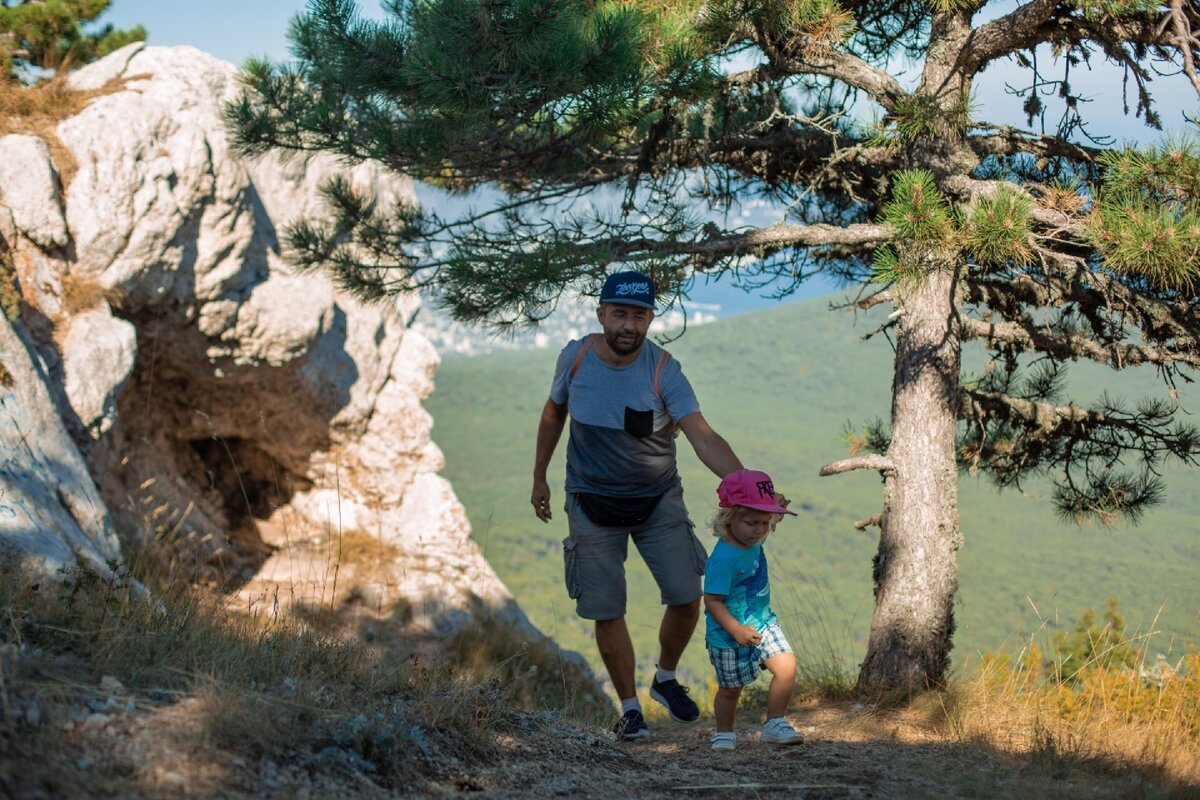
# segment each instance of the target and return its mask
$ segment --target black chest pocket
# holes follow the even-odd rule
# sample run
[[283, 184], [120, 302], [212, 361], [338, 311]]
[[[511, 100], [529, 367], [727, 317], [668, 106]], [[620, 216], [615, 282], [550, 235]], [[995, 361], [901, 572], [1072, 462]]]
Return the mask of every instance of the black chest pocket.
[[653, 410], [636, 410], [626, 406], [625, 410], [624, 425], [625, 431], [639, 439], [649, 437], [653, 432]]

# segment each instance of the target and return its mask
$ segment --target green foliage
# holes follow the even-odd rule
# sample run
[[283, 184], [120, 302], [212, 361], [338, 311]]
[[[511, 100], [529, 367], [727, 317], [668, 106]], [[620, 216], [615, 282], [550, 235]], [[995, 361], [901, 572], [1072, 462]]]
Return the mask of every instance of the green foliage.
[[912, 94], [899, 98], [890, 112], [884, 119], [876, 136], [875, 143], [890, 147], [896, 147], [905, 142], [931, 141], [944, 137], [961, 135], [971, 126], [969, 98], [949, 105], [941, 98], [920, 94]]
[[640, 120], [652, 86], [663, 80], [682, 95], [706, 93], [712, 75], [694, 50], [692, 33], [676, 14], [649, 14], [627, 4], [610, 3], [588, 6], [577, 0], [518, 0], [510, 3], [470, 2], [411, 4], [401, 24], [362, 20], [350, 0], [314, 0], [308, 14], [295, 19], [290, 34], [299, 66], [248, 63], [243, 79], [254, 92], [229, 108], [244, 147], [260, 151], [297, 137], [324, 144], [354, 158], [374, 157], [415, 176], [460, 188], [482, 179], [526, 182], [566, 174], [580, 167], [586, 150], [620, 147], [619, 135]]
[[1073, 682], [1084, 668], [1112, 669], [1116, 667], [1132, 668], [1138, 662], [1138, 654], [1132, 642], [1127, 638], [1125, 620], [1118, 610], [1119, 600], [1111, 597], [1107, 600], [1102, 625], [1097, 624], [1094, 611], [1090, 609], [1085, 611], [1070, 634], [1060, 631], [1056, 632], [1054, 639], [1055, 658], [1048, 664], [1054, 678], [1060, 682]]
[[882, 219], [895, 230], [898, 238], [906, 243], [925, 245], [943, 244], [951, 238], [955, 229], [954, 215], [946, 198], [938, 189], [931, 173], [925, 170], [909, 170], [898, 173], [894, 178], [891, 201], [883, 206]]
[[91, 31], [85, 29], [88, 23], [92, 23], [110, 7], [113, 0], [45, 0], [41, 2], [21, 2], [17, 0], [3, 0], [0, 4], [0, 79], [31, 78], [30, 70], [58, 70], [81, 66], [132, 42], [146, 40], [147, 33], [141, 25], [126, 30], [116, 29], [110, 24]]
[[895, 248], [890, 246], [884, 246], [876, 250], [873, 255], [872, 266], [872, 282], [885, 286], [896, 282], [913, 273], [905, 268], [905, 266]]
[[1071, 5], [1079, 9], [1087, 19], [1100, 21], [1113, 18], [1122, 19], [1134, 18], [1140, 15], [1157, 13], [1161, 8], [1161, 3], [1156, 0], [1072, 0]]
[[1141, 151], [1130, 148], [1106, 153], [1101, 162], [1105, 168], [1105, 183], [1090, 220], [1093, 241], [1102, 254], [1105, 266], [1125, 275], [1146, 278], [1155, 288], [1192, 293], [1200, 275], [1200, 148], [1189, 137]]
[[985, 267], [1005, 265], [1011, 262], [1020, 265], [1027, 264], [1032, 255], [1029, 242], [1032, 233], [1031, 210], [1031, 198], [1025, 193], [1013, 187], [1003, 187], [993, 195], [979, 200], [967, 210], [961, 234], [964, 246], [977, 262]]
[[814, 53], [847, 42], [855, 32], [856, 24], [853, 14], [835, 0], [754, 0], [747, 2], [740, 0], [720, 0], [704, 5], [702, 29], [713, 43], [721, 44], [732, 38], [751, 37], [758, 31], [798, 44], [806, 52]]

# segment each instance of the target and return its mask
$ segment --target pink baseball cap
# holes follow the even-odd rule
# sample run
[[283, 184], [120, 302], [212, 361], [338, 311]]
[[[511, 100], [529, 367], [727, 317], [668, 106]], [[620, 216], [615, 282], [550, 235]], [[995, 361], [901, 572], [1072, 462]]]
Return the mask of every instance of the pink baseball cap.
[[717, 489], [720, 507], [729, 507], [740, 506], [769, 513], [797, 515], [778, 504], [772, 480], [765, 472], [753, 470], [743, 469], [734, 472], [723, 478]]

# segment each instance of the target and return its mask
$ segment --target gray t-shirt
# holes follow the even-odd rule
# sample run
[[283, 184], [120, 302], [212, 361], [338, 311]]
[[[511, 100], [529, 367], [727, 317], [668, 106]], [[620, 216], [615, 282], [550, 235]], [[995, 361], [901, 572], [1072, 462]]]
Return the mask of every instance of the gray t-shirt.
[[636, 361], [617, 369], [604, 363], [590, 346], [573, 378], [569, 375], [584, 339], [571, 341], [560, 353], [549, 397], [556, 403], [567, 405], [571, 419], [567, 458], [566, 491], [615, 497], [648, 497], [662, 494], [678, 484], [674, 430], [676, 422], [700, 410], [696, 396], [676, 359], [669, 357], [659, 374], [659, 393], [654, 390], [654, 373], [663, 348], [646, 340]]

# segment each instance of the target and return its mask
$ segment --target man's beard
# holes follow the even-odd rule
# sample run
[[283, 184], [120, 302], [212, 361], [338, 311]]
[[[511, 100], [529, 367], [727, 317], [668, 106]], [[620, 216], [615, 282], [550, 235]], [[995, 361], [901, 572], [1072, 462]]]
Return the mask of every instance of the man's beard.
[[644, 341], [645, 335], [635, 335], [632, 345], [622, 344], [617, 335], [606, 336], [606, 343], [611, 351], [620, 356], [627, 356], [637, 352]]

